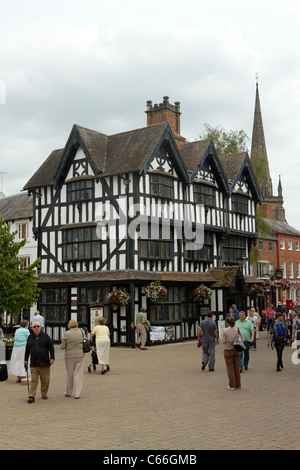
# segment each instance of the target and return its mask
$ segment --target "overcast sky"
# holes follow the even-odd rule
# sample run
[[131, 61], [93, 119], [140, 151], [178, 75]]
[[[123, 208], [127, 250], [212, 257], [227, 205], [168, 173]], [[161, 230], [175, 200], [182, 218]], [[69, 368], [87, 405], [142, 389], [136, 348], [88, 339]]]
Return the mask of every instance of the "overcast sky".
[[298, 0], [155, 0], [90, 0], [80, 1], [0, 0], [0, 155], [1, 189], [6, 195], [17, 194], [54, 148], [63, 148], [74, 123], [108, 134], [113, 134], [146, 126], [146, 100], [161, 103], [164, 96], [169, 96], [170, 102], [181, 101], [181, 134], [189, 140], [195, 140], [204, 129], [204, 123], [230, 130], [244, 130], [249, 137], [248, 147], [250, 151], [254, 111], [256, 79], [257, 72], [263, 121], [274, 195], [277, 195], [278, 178], [281, 174], [286, 217], [289, 224], [300, 231], [299, 187], [300, 171], [299, 155], [300, 143], [300, 4]]

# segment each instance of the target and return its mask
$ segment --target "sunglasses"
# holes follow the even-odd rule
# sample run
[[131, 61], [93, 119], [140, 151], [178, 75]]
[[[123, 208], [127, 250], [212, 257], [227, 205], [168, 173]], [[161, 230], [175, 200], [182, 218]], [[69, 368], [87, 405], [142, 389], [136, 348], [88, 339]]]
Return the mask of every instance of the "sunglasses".
[[35, 326], [31, 327], [35, 329], [36, 328], [41, 328], [40, 324], [39, 326]]

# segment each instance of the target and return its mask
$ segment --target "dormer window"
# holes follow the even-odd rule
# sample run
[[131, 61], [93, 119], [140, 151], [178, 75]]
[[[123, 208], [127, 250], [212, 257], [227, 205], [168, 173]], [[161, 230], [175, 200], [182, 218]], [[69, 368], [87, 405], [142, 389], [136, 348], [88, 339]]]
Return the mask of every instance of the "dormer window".
[[156, 174], [150, 174], [150, 181], [151, 195], [163, 198], [173, 199], [174, 197], [174, 182], [172, 177], [164, 176], [166, 175]]
[[215, 187], [213, 186], [208, 185], [199, 183], [194, 183], [194, 197], [195, 203], [202, 204], [206, 206], [215, 207], [216, 205]]
[[93, 199], [94, 181], [93, 179], [89, 179], [85, 178], [87, 179], [74, 180], [67, 183], [67, 201], [70, 203], [76, 203], [86, 201]]
[[232, 208], [233, 212], [234, 212], [245, 215], [248, 214], [249, 210], [248, 209], [248, 197], [243, 195], [237, 194], [232, 194]]

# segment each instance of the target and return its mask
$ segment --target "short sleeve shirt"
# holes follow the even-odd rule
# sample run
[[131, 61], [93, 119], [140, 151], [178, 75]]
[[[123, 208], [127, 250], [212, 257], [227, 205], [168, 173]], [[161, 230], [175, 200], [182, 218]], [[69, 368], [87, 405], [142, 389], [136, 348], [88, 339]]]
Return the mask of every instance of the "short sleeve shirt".
[[205, 319], [200, 323], [202, 341], [205, 342], [213, 342], [215, 339], [215, 331], [217, 331], [217, 327], [215, 322], [213, 320], [209, 319]]

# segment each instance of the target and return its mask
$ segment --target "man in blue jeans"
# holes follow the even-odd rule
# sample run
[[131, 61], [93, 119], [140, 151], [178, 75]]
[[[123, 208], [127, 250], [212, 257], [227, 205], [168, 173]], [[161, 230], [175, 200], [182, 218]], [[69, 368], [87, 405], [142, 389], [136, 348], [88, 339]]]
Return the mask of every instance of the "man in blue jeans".
[[207, 364], [209, 364], [209, 371], [214, 371], [215, 361], [215, 343], [219, 344], [219, 338], [217, 326], [213, 318], [213, 312], [209, 311], [205, 320], [201, 322], [198, 332], [198, 340], [202, 337], [202, 346], [203, 352], [202, 365], [201, 369], [204, 370]]
[[240, 372], [242, 372], [244, 366], [244, 370], [248, 370], [249, 358], [249, 351], [251, 344], [254, 340], [254, 335], [255, 331], [252, 322], [246, 319], [246, 315], [244, 311], [239, 311], [239, 320], [236, 320], [235, 327], [239, 328], [241, 332], [243, 337], [243, 341], [246, 347], [246, 349], [239, 353], [239, 358]]

